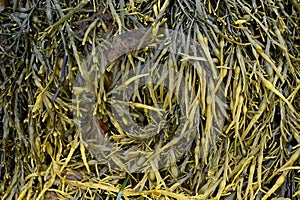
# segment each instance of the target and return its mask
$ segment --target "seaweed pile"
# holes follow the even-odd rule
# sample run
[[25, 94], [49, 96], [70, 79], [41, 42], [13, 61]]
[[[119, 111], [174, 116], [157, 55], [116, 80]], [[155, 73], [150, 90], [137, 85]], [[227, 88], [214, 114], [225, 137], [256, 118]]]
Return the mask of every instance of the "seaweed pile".
[[[178, 0], [131, 1], [59, 1], [55, 0], [37, 1], [10, 1], [0, 0], [0, 120], [0, 196], [4, 199], [224, 199], [300, 199], [300, 63], [300, 0], [280, 1], [207, 0], [203, 1]], [[115, 143], [113, 149], [100, 141]], [[132, 128], [132, 124], [139, 125], [140, 129]]]

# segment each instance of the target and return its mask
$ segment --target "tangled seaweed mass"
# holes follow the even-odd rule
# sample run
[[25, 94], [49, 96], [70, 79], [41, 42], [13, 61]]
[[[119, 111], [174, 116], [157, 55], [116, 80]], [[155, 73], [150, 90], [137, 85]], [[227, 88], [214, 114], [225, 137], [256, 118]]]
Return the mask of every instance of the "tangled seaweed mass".
[[145, 1], [141, 0], [101, 1], [59, 1], [55, 0], [37, 1], [12, 1], [0, 0], [0, 129], [0, 195], [2, 199], [220, 199], [300, 199], [300, 193], [300, 4], [299, 0], [281, 1], [243, 1], [217, 0], [193, 1], [187, 0]]

